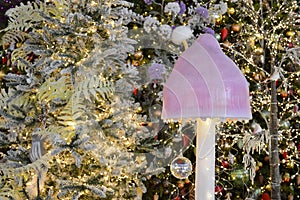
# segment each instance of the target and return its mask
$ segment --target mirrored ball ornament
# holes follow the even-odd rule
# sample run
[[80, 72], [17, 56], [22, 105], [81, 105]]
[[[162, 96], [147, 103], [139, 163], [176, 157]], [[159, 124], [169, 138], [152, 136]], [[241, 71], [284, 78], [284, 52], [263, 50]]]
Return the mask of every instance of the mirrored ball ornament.
[[193, 169], [191, 161], [188, 158], [184, 157], [178, 157], [174, 159], [171, 164], [170, 167], [171, 174], [175, 177], [179, 179], [184, 179], [188, 178], [189, 175], [191, 175]]

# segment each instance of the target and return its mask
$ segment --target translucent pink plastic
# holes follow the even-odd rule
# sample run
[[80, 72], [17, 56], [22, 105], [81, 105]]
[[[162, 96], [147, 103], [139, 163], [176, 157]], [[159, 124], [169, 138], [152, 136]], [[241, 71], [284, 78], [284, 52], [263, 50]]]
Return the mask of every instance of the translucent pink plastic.
[[209, 34], [202, 34], [179, 58], [176, 62], [173, 70], [166, 82], [163, 91], [163, 103], [162, 118], [165, 120], [171, 119], [176, 120], [180, 119], [213, 118], [219, 118], [223, 120], [227, 118], [236, 119], [251, 119], [251, 114], [248, 83], [243, 74], [236, 65], [221, 49], [219, 44], [213, 35]]

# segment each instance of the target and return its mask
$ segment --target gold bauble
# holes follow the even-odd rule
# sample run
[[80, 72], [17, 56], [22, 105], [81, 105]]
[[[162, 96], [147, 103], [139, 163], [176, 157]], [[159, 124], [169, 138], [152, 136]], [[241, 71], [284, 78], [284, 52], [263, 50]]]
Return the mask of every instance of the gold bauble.
[[255, 54], [260, 55], [262, 55], [264, 50], [262, 49], [264, 48], [259, 47], [254, 50]]
[[139, 61], [143, 59], [144, 55], [143, 57], [143, 53], [140, 49], [138, 52], [137, 50], [134, 54], [134, 58], [135, 60], [139, 60]]
[[286, 34], [286, 36], [290, 37], [295, 35], [295, 32], [293, 31], [287, 31]]
[[241, 25], [239, 24], [232, 24], [231, 29], [232, 31], [236, 32], [240, 32], [241, 30]]
[[132, 65], [136, 67], [140, 65], [140, 61], [137, 60], [133, 60], [132, 63]]
[[219, 25], [223, 22], [222, 21], [223, 18], [221, 14], [215, 21], [216, 25]]
[[235, 9], [233, 7], [229, 7], [231, 8], [228, 8], [227, 13], [231, 15], [235, 13]]
[[0, 71], [0, 81], [1, 81], [4, 75], [5, 75], [3, 71]]
[[20, 42], [16, 44], [16, 47], [19, 48], [22, 46], [22, 42], [21, 44]]

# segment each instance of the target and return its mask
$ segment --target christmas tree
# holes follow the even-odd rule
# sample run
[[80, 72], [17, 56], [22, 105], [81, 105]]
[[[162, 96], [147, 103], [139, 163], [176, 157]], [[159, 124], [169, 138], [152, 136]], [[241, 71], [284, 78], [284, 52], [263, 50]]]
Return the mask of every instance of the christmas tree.
[[129, 38], [127, 24], [140, 16], [128, 11], [134, 4], [124, 1], [48, 1], [44, 2], [22, 4], [6, 12], [9, 22], [2, 39], [4, 49], [10, 48], [11, 54], [9, 61], [16, 71], [4, 71], [1, 78], [6, 83], [1, 90], [0, 114], [1, 118], [1, 186], [0, 191], [1, 199], [107, 199], [141, 199], [142, 194], [146, 189], [142, 181], [148, 176], [164, 171], [164, 166], [156, 164], [161, 152], [161, 148], [150, 148], [157, 144], [150, 141], [157, 134], [149, 128], [143, 126], [147, 121], [147, 117], [138, 113], [141, 108], [132, 95], [133, 88], [138, 87], [140, 77], [136, 68], [126, 62], [129, 53], [134, 51], [135, 41]]
[[[300, 178], [298, 174], [299, 156], [299, 111], [299, 6], [296, 1], [162, 1], [102, 1], [74, 0], [52, 1], [23, 4], [7, 12], [10, 22], [3, 31], [2, 44], [5, 50], [2, 55], [0, 115], [1, 157], [0, 169], [2, 174], [0, 193], [2, 199], [166, 199], [194, 199], [194, 174], [187, 167], [188, 175], [177, 174], [168, 167], [174, 158], [185, 156], [195, 166], [194, 124], [165, 123], [160, 118], [162, 104], [161, 93], [165, 81], [172, 69], [175, 61], [184, 49], [184, 45], [190, 46], [201, 33], [214, 34], [228, 56], [232, 58], [244, 73], [250, 85], [253, 120], [246, 122], [226, 122], [217, 128], [217, 150], [215, 199], [270, 199], [270, 194], [277, 200], [281, 190], [281, 199], [298, 199]], [[184, 35], [186, 43], [174, 36], [178, 29]], [[271, 175], [270, 169], [277, 166], [280, 174]], [[275, 158], [278, 151], [279, 161]]]

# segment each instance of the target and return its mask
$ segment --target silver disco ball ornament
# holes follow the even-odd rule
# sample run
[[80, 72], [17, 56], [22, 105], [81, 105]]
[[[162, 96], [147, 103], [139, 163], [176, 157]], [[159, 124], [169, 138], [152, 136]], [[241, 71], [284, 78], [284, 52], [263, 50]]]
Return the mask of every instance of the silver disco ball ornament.
[[175, 177], [179, 179], [184, 179], [188, 178], [189, 175], [191, 175], [193, 168], [191, 161], [188, 158], [184, 157], [178, 157], [174, 159], [171, 164], [170, 167], [171, 174]]

